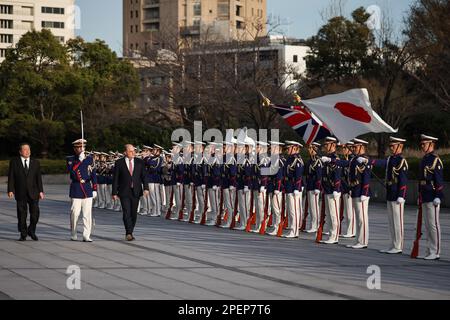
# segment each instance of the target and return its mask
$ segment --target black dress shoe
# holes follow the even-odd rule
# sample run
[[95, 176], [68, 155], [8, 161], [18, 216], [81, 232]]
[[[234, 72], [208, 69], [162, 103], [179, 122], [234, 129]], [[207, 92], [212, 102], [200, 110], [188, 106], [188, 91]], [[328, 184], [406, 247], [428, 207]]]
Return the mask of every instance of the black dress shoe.
[[26, 236], [20, 236], [19, 240], [17, 241], [26, 241]]
[[30, 237], [33, 239], [31, 240], [38, 241], [38, 236], [37, 238], [36, 234], [32, 233], [34, 234], [30, 234]]

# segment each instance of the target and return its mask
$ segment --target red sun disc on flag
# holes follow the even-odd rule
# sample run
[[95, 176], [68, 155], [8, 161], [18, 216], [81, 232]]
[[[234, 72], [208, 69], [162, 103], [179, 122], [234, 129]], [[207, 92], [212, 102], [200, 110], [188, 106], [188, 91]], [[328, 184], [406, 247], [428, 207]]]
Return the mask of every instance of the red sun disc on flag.
[[355, 120], [360, 122], [369, 123], [371, 122], [371, 117], [367, 111], [363, 108], [350, 103], [344, 102], [340, 102], [335, 105], [335, 109], [339, 110], [343, 115], [347, 117]]

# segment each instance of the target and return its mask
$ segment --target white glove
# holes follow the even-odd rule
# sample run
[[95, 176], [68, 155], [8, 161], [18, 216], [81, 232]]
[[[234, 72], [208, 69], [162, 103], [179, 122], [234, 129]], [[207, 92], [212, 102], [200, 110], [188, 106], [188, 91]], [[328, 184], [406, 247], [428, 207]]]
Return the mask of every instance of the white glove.
[[332, 159], [328, 157], [323, 156], [322, 158], [321, 156], [321, 161], [324, 163], [328, 163], [332, 161]]
[[435, 198], [433, 201], [434, 206], [438, 206], [442, 203], [441, 202], [440, 198]]
[[202, 184], [204, 185], [201, 185], [202, 190], [205, 190], [206, 189], [206, 185]]
[[213, 185], [212, 188], [212, 190], [215, 190], [213, 191], [217, 190], [217, 186], [215, 185]]
[[93, 191], [93, 199], [97, 198], [97, 191]]
[[338, 199], [341, 195], [341, 193], [336, 191], [333, 192], [333, 197], [334, 199]]
[[366, 164], [368, 163], [368, 159], [363, 157], [358, 157], [357, 160], [358, 163], [363, 164], [363, 163]]
[[260, 190], [261, 193], [266, 191], [266, 189], [263, 185], [262, 187], [261, 185]]
[[296, 190], [295, 189], [294, 194], [296, 196], [298, 196], [302, 193], [300, 191]]
[[397, 201], [396, 199], [397, 204], [401, 205], [401, 204], [405, 203], [405, 199], [402, 197], [398, 197]]
[[250, 191], [248, 187], [249, 186], [244, 186], [244, 192], [247, 193]]
[[79, 160], [82, 161], [86, 158], [86, 156], [84, 151], [82, 151], [79, 155]]
[[315, 196], [316, 195], [320, 194], [320, 190], [316, 189], [314, 191]]
[[281, 193], [279, 190], [274, 190], [274, 194], [277, 195]]
[[230, 185], [229, 189], [230, 191], [234, 191], [236, 188], [232, 185]]
[[361, 195], [360, 199], [362, 200], [360, 201], [365, 201], [371, 198], [363, 195]]
[[181, 186], [181, 183], [177, 182], [176, 184], [177, 186]]
[[195, 184], [192, 182], [189, 184], [192, 186]]

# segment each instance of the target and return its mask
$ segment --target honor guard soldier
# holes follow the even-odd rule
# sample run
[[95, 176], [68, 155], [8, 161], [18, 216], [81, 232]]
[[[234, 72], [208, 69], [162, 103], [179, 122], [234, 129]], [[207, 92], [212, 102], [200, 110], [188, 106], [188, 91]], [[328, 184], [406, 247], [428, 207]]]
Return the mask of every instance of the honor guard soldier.
[[206, 183], [205, 179], [206, 161], [204, 155], [205, 143], [200, 141], [194, 141], [194, 160], [191, 168], [192, 172], [191, 174], [194, 185], [195, 193], [197, 202], [197, 207], [195, 211], [196, 204], [193, 202], [194, 214], [194, 218], [192, 222], [198, 224], [200, 223], [206, 206], [205, 200], [207, 200], [206, 193]]
[[154, 144], [153, 151], [147, 161], [148, 174], [149, 194], [149, 212], [150, 216], [155, 217], [161, 216], [161, 190], [160, 186], [162, 182], [162, 176], [161, 178], [163, 160], [161, 156], [161, 153], [163, 149], [160, 145]]
[[336, 154], [337, 139], [333, 137], [327, 137], [323, 145], [324, 150], [327, 154], [326, 161], [323, 166], [322, 179], [322, 184], [324, 195], [326, 219], [326, 225], [328, 225], [329, 239], [321, 242], [321, 243], [328, 244], [337, 244], [339, 239], [340, 215], [340, 200], [341, 194], [340, 190], [341, 184], [341, 168], [335, 161], [339, 159]]
[[105, 191], [106, 199], [106, 209], [111, 210], [112, 210], [114, 206], [114, 202], [112, 198], [112, 186], [113, 178], [114, 162], [113, 164], [114, 158], [114, 153], [110, 152], [108, 156], [108, 162], [109, 164], [105, 173], [105, 177], [106, 189], [105, 187], [106, 193]]
[[420, 169], [420, 178], [419, 203], [421, 203], [424, 216], [427, 235], [427, 251], [424, 260], [435, 260], [440, 258], [441, 244], [441, 229], [439, 219], [440, 205], [443, 199], [443, 163], [437, 154], [435, 154], [435, 146], [438, 138], [422, 134], [420, 145], [422, 152], [425, 154], [421, 162]]
[[352, 197], [352, 202], [355, 213], [357, 229], [356, 232], [356, 244], [347, 246], [356, 249], [360, 249], [367, 248], [369, 236], [368, 211], [368, 207], [370, 198], [370, 180], [372, 167], [368, 158], [365, 154], [368, 143], [367, 141], [360, 139], [353, 139], [355, 157], [350, 160], [350, 164], [342, 160], [336, 162], [341, 166], [350, 165], [349, 182], [350, 190]]
[[[100, 153], [95, 151], [92, 151], [92, 155], [94, 160], [94, 168], [96, 173], [98, 173], [100, 168]], [[96, 196], [93, 200], [93, 208], [98, 208], [99, 201], [98, 192], [97, 193], [97, 198]], [[97, 176], [97, 188], [98, 186], [98, 174]]]
[[311, 223], [310, 228], [305, 232], [310, 233], [315, 233], [318, 231], [320, 219], [320, 210], [319, 204], [322, 181], [322, 162], [318, 154], [319, 148], [322, 146], [318, 143], [313, 141], [308, 147], [308, 152], [310, 156], [310, 159], [306, 165], [305, 169], [306, 181], [306, 195], [308, 203], [308, 208], [309, 214], [311, 218]]
[[404, 205], [406, 197], [408, 178], [407, 180], [408, 165], [407, 161], [402, 155], [403, 147], [406, 140], [394, 137], [390, 137], [389, 147], [392, 155], [385, 159], [375, 160], [371, 160], [372, 167], [380, 167], [386, 170], [386, 191], [388, 218], [388, 224], [390, 235], [391, 244], [389, 248], [385, 250], [381, 250], [382, 253], [395, 254], [402, 253], [404, 240], [404, 229], [403, 225], [404, 219]]
[[221, 174], [220, 167], [221, 167], [219, 159], [216, 156], [216, 152], [222, 149], [222, 145], [217, 143], [211, 142], [207, 149], [205, 156], [207, 160], [206, 171], [207, 180], [206, 185], [210, 207], [210, 219], [206, 219], [207, 225], [215, 225], [216, 220], [219, 213], [219, 207], [220, 203], [218, 193], [220, 186], [220, 178]]
[[105, 209], [107, 204], [106, 193], [106, 189], [107, 187], [106, 182], [107, 160], [107, 154], [101, 151], [100, 158], [99, 171], [97, 172], [98, 192], [98, 199], [99, 197], [98, 208], [101, 209]]
[[276, 236], [278, 231], [279, 225], [281, 222], [281, 215], [283, 198], [284, 186], [284, 175], [285, 165], [286, 161], [282, 154], [282, 149], [285, 143], [270, 141], [271, 149], [271, 170], [274, 174], [270, 177], [271, 181], [270, 183], [272, 191], [271, 207], [272, 223], [272, 231], [267, 231], [267, 235]]
[[178, 220], [180, 211], [184, 210], [183, 195], [184, 166], [182, 152], [182, 144], [174, 143], [172, 151], [173, 155], [174, 171], [175, 172], [176, 184], [174, 187], [174, 200], [175, 204], [174, 209], [175, 216], [170, 219], [174, 220]]
[[267, 195], [267, 190], [269, 177], [268, 172], [270, 169], [270, 159], [267, 155], [267, 151], [269, 144], [265, 142], [258, 141], [256, 147], [256, 153], [257, 157], [256, 162], [253, 167], [254, 169], [252, 179], [252, 189], [256, 215], [256, 224], [255, 228], [250, 232], [259, 233], [263, 223], [265, 223], [264, 217], [267, 210], [266, 206]]
[[[355, 237], [355, 212], [353, 207], [349, 184], [349, 175], [350, 169], [349, 165], [342, 166], [341, 185], [341, 204], [343, 211], [344, 219], [346, 222], [346, 232], [341, 236], [344, 238], [351, 238]], [[349, 163], [353, 156], [352, 151], [354, 144], [352, 141], [345, 144], [339, 144], [338, 146], [340, 149], [340, 158], [346, 162], [344, 163]]]
[[232, 218], [234, 217], [235, 203], [236, 198], [237, 174], [237, 164], [236, 159], [234, 154], [235, 150], [235, 144], [236, 140], [232, 138], [224, 142], [225, 150], [224, 158], [224, 162], [222, 168], [222, 181], [223, 197], [224, 209], [226, 210], [228, 218], [225, 224], [220, 225], [225, 228], [229, 228], [232, 222]]
[[92, 220], [92, 201], [97, 195], [97, 181], [93, 157], [85, 155], [84, 148], [87, 142], [86, 140], [80, 139], [73, 142], [74, 154], [75, 155], [67, 157], [67, 166], [71, 180], [69, 197], [71, 198], [71, 215], [70, 219], [71, 225], [71, 241], [77, 241], [77, 224], [81, 211], [83, 216], [83, 242], [92, 242], [91, 238]]
[[173, 188], [174, 184], [176, 184], [174, 175], [173, 170], [172, 153], [168, 152], [164, 152], [164, 160], [162, 168], [162, 177], [164, 186], [165, 196], [165, 200], [163, 208], [163, 212], [166, 213], [171, 207], [171, 202], [173, 202], [173, 193], [174, 189]]
[[[142, 151], [141, 158], [144, 160], [145, 166], [146, 183], [149, 184], [149, 178], [150, 180], [149, 174], [148, 163], [152, 153], [153, 148], [149, 146], [145, 145], [142, 146]], [[148, 215], [150, 212], [150, 194], [147, 196], [142, 196], [140, 200], [140, 209], [139, 214], [142, 215]]]
[[302, 146], [300, 143], [293, 141], [285, 141], [288, 149], [288, 156], [285, 167], [285, 182], [286, 204], [286, 208], [288, 215], [288, 233], [282, 236], [288, 238], [296, 238], [299, 234], [300, 223], [302, 220], [302, 210], [301, 206], [302, 202], [302, 179], [304, 168], [304, 163], [299, 153]]
[[194, 184], [192, 180], [192, 169], [194, 157], [193, 156], [193, 142], [187, 140], [184, 145], [183, 155], [184, 171], [183, 181], [184, 195], [185, 202], [186, 212], [183, 213], [187, 215], [183, 219], [183, 221], [189, 221], [189, 216], [195, 204], [193, 200], [193, 186]]

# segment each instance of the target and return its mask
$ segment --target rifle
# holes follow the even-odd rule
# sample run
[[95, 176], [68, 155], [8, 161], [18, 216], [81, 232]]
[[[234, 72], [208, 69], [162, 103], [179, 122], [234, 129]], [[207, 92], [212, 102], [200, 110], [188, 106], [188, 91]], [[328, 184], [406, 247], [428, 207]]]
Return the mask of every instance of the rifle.
[[235, 197], [234, 210], [231, 219], [232, 219], [230, 225], [230, 229], [234, 229], [236, 221], [236, 217], [238, 208], [238, 191], [236, 187]]
[[323, 227], [325, 223], [325, 196], [324, 191], [322, 195], [321, 212], [320, 223], [319, 228], [317, 232], [316, 238], [316, 242], [319, 243], [322, 239]]
[[261, 227], [260, 228], [260, 234], [263, 235], [265, 234], [267, 224], [266, 221], [268, 217], [268, 210], [269, 196], [270, 195], [266, 194], [265, 201], [264, 212], [264, 216]]
[[342, 193], [340, 200], [340, 218], [339, 231], [339, 235], [342, 235], [342, 222], [344, 218], [344, 196]]
[[208, 201], [208, 191], [206, 187], [205, 188], [204, 206], [204, 208], [200, 224], [203, 225], [205, 225], [207, 219]]
[[173, 200], [174, 194], [174, 190], [172, 186], [172, 188], [170, 198], [170, 200], [167, 213], [166, 214], [165, 219], [169, 220], [171, 216], [172, 212]]
[[193, 188], [193, 192], [192, 207], [189, 218], [189, 223], [193, 223], [195, 219], [195, 207], [196, 203], [195, 201], [196, 197], [195, 196], [196, 188], [194, 184]]
[[280, 218], [280, 223], [278, 227], [278, 229], [277, 236], [280, 237], [282, 236], [283, 230], [285, 224], [285, 220], [287, 220], [287, 217], [285, 217], [285, 205], [286, 197], [284, 193], [282, 195], [282, 208]]
[[254, 206], [254, 193], [251, 189], [250, 191], [250, 208], [249, 217], [247, 221], [246, 229], [245, 230], [246, 232], [250, 232], [251, 226], [251, 225], [255, 223], [253, 221], [255, 218], [255, 213], [253, 212]]
[[182, 197], [181, 206], [179, 211], [178, 220], [181, 221], [183, 220], [183, 214], [185, 199], [185, 192], [183, 188], [184, 188], [183, 184], [180, 185], [182, 193]]
[[220, 188], [220, 199], [219, 210], [216, 221], [216, 227], [220, 227], [222, 219], [223, 211], [223, 194], [223, 190], [224, 189]]
[[300, 231], [304, 231], [306, 227], [306, 223], [308, 214], [309, 207], [308, 198], [308, 193], [306, 190], [306, 195], [304, 211], [304, 215], [302, 223], [300, 230]]
[[419, 253], [419, 242], [421, 238], [422, 234], [421, 228], [422, 230], [422, 198], [420, 194], [419, 195], [419, 202], [417, 222], [416, 231], [416, 238], [414, 242], [413, 247], [411, 254], [411, 258], [417, 258], [417, 257]]

